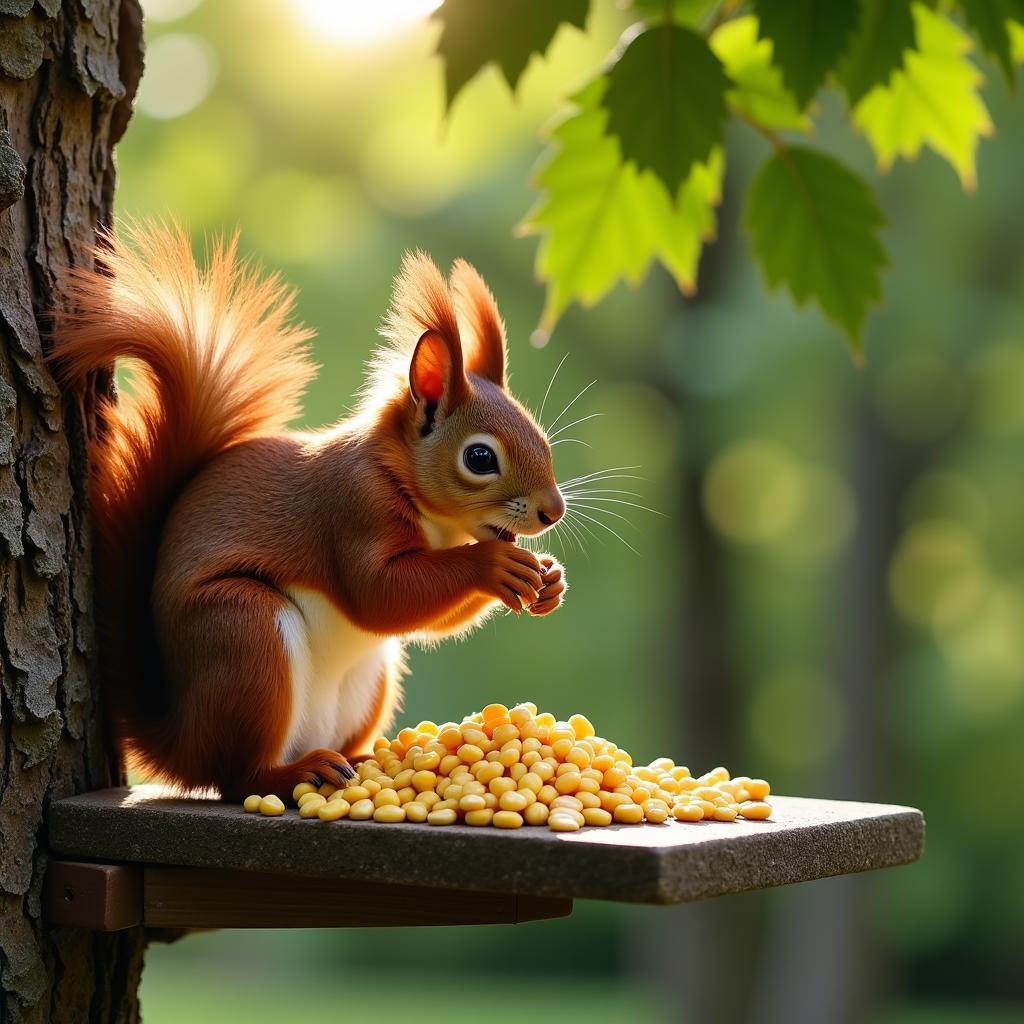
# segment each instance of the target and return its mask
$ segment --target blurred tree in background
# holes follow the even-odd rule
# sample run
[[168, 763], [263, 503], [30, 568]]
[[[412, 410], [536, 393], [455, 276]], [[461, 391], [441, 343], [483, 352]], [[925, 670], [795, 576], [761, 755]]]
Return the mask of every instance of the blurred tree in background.
[[[639, 463], [629, 488], [664, 517], [633, 510], [615, 527], [632, 546], [563, 537], [572, 589], [565, 607], [544, 622], [498, 617], [466, 642], [414, 654], [403, 721], [454, 717], [490, 701], [532, 699], [562, 716], [578, 709], [641, 759], [667, 753], [701, 771], [718, 764], [770, 777], [781, 792], [918, 804], [929, 818], [928, 853], [916, 867], [669, 910], [582, 905], [563, 923], [466, 931], [198, 936], [151, 952], [142, 995], [150, 1022], [378, 1013], [384, 985], [388, 1011], [451, 1022], [484, 1004], [493, 1019], [679, 1020], [966, 1022], [1020, 1019], [1024, 883], [1014, 864], [1024, 825], [991, 798], [1018, 775], [1024, 712], [1024, 500], [1022, 108], [1007, 88], [1020, 38], [1010, 3], [851, 3], [858, 13], [809, 74], [784, 13], [825, 8], [814, 3], [713, 4], [674, 0], [672, 38], [710, 48], [725, 104], [710, 151], [687, 166], [694, 149], [629, 149], [612, 128], [639, 121], [631, 105], [614, 106], [642, 74], [620, 79], [607, 56], [641, 15], [661, 33], [665, 4], [542, 4], [569, 24], [538, 35], [536, 22], [499, 23], [455, 64], [432, 56], [461, 18], [497, 4], [445, 3], [429, 24], [430, 0], [148, 0], [148, 61], [136, 118], [120, 151], [119, 213], [176, 216], [202, 236], [240, 225], [244, 247], [301, 288], [301, 317], [318, 328], [321, 374], [306, 405], [309, 424], [329, 422], [347, 411], [404, 248], [472, 260], [492, 285], [510, 327], [513, 389], [536, 409], [564, 354], [569, 354], [548, 398], [547, 420], [594, 378], [571, 418], [602, 412], [556, 451], [560, 477]], [[822, 189], [859, 179], [854, 210], [869, 259], [855, 295], [797, 271], [814, 246], [798, 244], [784, 267], [765, 264], [782, 202], [778, 148], [751, 121], [820, 155], [802, 163]], [[765, 294], [762, 278], [808, 296], [853, 333], [862, 326], [866, 369], [854, 371], [819, 308], [798, 314], [787, 296]], [[589, 166], [627, 183], [583, 244], [563, 241], [594, 217]], [[863, 321], [877, 278], [877, 245], [888, 255], [884, 306]], [[536, 326], [557, 323], [546, 349], [526, 344]], [[659, 175], [685, 174], [674, 203]], [[540, 242], [514, 240], [509, 227], [524, 221]], [[536, 166], [542, 127], [553, 147]], [[911, 104], [935, 96], [928, 118]]]

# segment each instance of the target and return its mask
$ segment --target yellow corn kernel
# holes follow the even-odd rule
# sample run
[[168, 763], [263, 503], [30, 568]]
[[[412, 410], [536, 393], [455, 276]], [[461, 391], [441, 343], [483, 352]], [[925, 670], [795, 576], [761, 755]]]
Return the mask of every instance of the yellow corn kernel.
[[519, 730], [515, 724], [508, 724], [506, 725], [501, 725], [494, 729], [491, 739], [496, 746], [500, 748], [510, 741], [520, 741], [520, 735]]
[[501, 778], [504, 772], [504, 766], [499, 763], [493, 762], [485, 762], [483, 768], [475, 774], [477, 781], [486, 786], [493, 780]]
[[270, 794], [262, 798], [259, 805], [259, 813], [265, 816], [278, 816], [284, 813], [285, 806], [281, 799], [274, 794]]
[[442, 795], [445, 800], [452, 800], [457, 802], [463, 794], [463, 789], [462, 785], [456, 784], [451, 784], [443, 789]]
[[376, 779], [368, 778], [362, 781], [362, 787], [368, 791], [371, 797], [373, 796], [383, 788], [381, 781]]
[[518, 786], [519, 790], [528, 789], [537, 794], [543, 785], [543, 781], [538, 774], [532, 772], [528, 772], [521, 777], [518, 781]]
[[396, 790], [389, 789], [382, 789], [371, 799], [375, 808], [379, 808], [385, 806], [401, 806], [401, 800]]
[[373, 814], [373, 820], [382, 823], [399, 823], [405, 821], [406, 817], [406, 812], [404, 808], [400, 806], [390, 805], [383, 805], [376, 808]]
[[326, 799], [325, 797], [321, 797], [319, 793], [315, 791], [303, 793], [298, 799], [297, 803], [300, 808], [306, 801], [321, 799]]
[[634, 824], [640, 823], [644, 817], [643, 807], [638, 803], [625, 803], [615, 807], [613, 814], [614, 820], [621, 823]]
[[508, 776], [518, 784], [519, 780], [529, 772], [527, 766], [517, 762], [507, 769]]
[[436, 792], [429, 791], [418, 794], [415, 801], [430, 809], [440, 802], [441, 798]]
[[614, 790], [615, 788], [624, 784], [628, 774], [623, 770], [618, 768], [610, 768], [604, 772], [602, 783], [603, 788], [610, 790]]
[[446, 799], [438, 802], [432, 807], [432, 810], [444, 810], [449, 809], [458, 810], [458, 799]]
[[575, 745], [570, 747], [566, 755], [566, 761], [570, 763], [578, 765], [581, 769], [590, 767], [592, 759], [592, 754], [584, 747], [580, 745]]
[[598, 794], [601, 807], [610, 812], [616, 807], [624, 803], [631, 803], [631, 798], [627, 795], [603, 791]]
[[317, 815], [320, 820], [325, 821], [335, 821], [347, 817], [350, 812], [350, 806], [348, 802], [343, 799], [330, 799], [317, 808]]
[[666, 757], [660, 757], [651, 762], [649, 767], [660, 773], [664, 773], [669, 771], [675, 767], [674, 761]]
[[599, 807], [584, 807], [582, 814], [586, 824], [592, 826], [606, 826], [611, 825], [613, 818], [611, 813]]
[[481, 808], [468, 811], [465, 816], [464, 820], [467, 825], [478, 827], [485, 827], [491, 825], [495, 814], [494, 811], [488, 808]]
[[545, 783], [537, 793], [538, 800], [549, 805], [553, 800], [559, 796], [557, 789], [553, 786]]
[[518, 728], [527, 722], [532, 720], [533, 716], [530, 710], [524, 705], [518, 705], [509, 710], [509, 715], [510, 723]]
[[576, 796], [564, 795], [556, 798], [550, 805], [551, 809], [570, 809], [578, 812], [583, 810], [583, 804]]
[[244, 811], [251, 813], [259, 812], [262, 797], [257, 794], [246, 797], [243, 803], [243, 807]]
[[499, 801], [499, 807], [503, 811], [521, 812], [527, 807], [527, 798], [516, 791], [508, 791], [501, 794]]
[[568, 724], [572, 727], [575, 737], [578, 739], [586, 738], [595, 736], [596, 730], [590, 721], [583, 714], [574, 714], [569, 717]]
[[591, 763], [591, 769], [595, 770], [603, 775], [606, 772], [613, 769], [615, 764], [614, 759], [610, 754], [598, 754], [593, 757]]
[[360, 800], [370, 798], [372, 794], [364, 785], [347, 787], [343, 792], [343, 796], [351, 805]]
[[408, 786], [396, 791], [402, 806], [414, 800], [418, 794], [416, 790], [411, 786]]
[[436, 751], [429, 751], [416, 756], [413, 761], [413, 766], [416, 772], [428, 771], [433, 772], [440, 764], [441, 758]]
[[455, 750], [464, 742], [462, 736], [461, 730], [456, 726], [445, 726], [438, 732], [438, 741], [444, 744], [450, 750]]
[[427, 770], [421, 770], [414, 772], [411, 776], [410, 783], [413, 789], [418, 793], [422, 793], [428, 791], [432, 791], [437, 782], [437, 777], [433, 771]]
[[571, 813], [563, 811], [556, 811], [548, 815], [547, 824], [550, 830], [558, 832], [574, 832], [579, 830], [581, 826], [580, 822]]
[[526, 801], [526, 806], [530, 806], [537, 801], [537, 795], [530, 789], [522, 789], [517, 791]]
[[485, 808], [495, 810], [499, 808], [499, 799], [495, 794], [488, 792], [483, 795], [483, 797], [485, 804]]
[[510, 768], [519, 762], [520, 756], [520, 752], [513, 744], [519, 741], [514, 741], [500, 751], [497, 761], [506, 768]]
[[439, 809], [435, 808], [428, 813], [427, 820], [428, 824], [437, 826], [454, 824], [457, 819], [457, 814], [455, 810], [450, 808]]
[[745, 786], [752, 800], [759, 801], [765, 800], [770, 794], [770, 786], [764, 779], [751, 779]]
[[463, 784], [462, 789], [463, 795], [484, 795], [489, 789], [475, 780], [470, 780]]
[[542, 780], [542, 783], [546, 783], [555, 776], [555, 769], [546, 761], [542, 759], [531, 766], [530, 770]]
[[517, 829], [522, 827], [524, 823], [524, 819], [520, 813], [512, 809], [503, 809], [493, 813], [492, 823], [494, 827], [505, 829]]
[[677, 820], [687, 822], [697, 822], [702, 820], [704, 816], [704, 812], [698, 804], [694, 803], [677, 803], [673, 809], [673, 815]]
[[375, 807], [372, 799], [361, 799], [350, 805], [349, 819], [354, 820], [366, 820], [372, 818]]
[[556, 720], [554, 715], [548, 712], [540, 713], [534, 712], [534, 719], [538, 725], [550, 728], [555, 725]]
[[590, 808], [597, 808], [601, 806], [600, 796], [597, 793], [580, 790], [574, 795], [578, 799], [583, 809]]
[[312, 794], [317, 792], [317, 787], [307, 781], [296, 785], [292, 792], [292, 798], [297, 804], [302, 796], [308, 794]]
[[747, 801], [740, 805], [740, 815], [744, 818], [750, 820], [764, 820], [770, 817], [772, 810], [771, 804], [761, 801]]
[[307, 794], [307, 799], [305, 799], [299, 808], [299, 814], [300, 818], [307, 819], [317, 817], [319, 808], [327, 804], [328, 801], [323, 797], [316, 794]]
[[601, 787], [599, 783], [592, 779], [583, 777], [581, 780], [578, 792], [583, 792], [596, 795], [601, 792]]
[[534, 720], [531, 719], [518, 726], [520, 733], [520, 737], [524, 742], [528, 739], [539, 739], [540, 728]]
[[640, 780], [645, 781], [656, 782], [658, 777], [658, 773], [648, 767], [641, 766], [634, 768], [633, 773]]
[[555, 757], [560, 761], [564, 761], [574, 744], [573, 740], [568, 738], [561, 738], [551, 743], [552, 751]]
[[730, 804], [729, 805], [716, 807], [713, 816], [715, 820], [725, 822], [735, 821], [738, 813], [737, 805]]
[[679, 780], [679, 792], [693, 792], [702, 787], [697, 779], [691, 777], [687, 777]]
[[578, 791], [581, 785], [581, 779], [578, 773], [568, 773], [559, 777], [555, 781], [555, 788], [559, 794], [572, 794]]
[[462, 744], [458, 749], [457, 753], [461, 761], [467, 764], [471, 764], [484, 758], [484, 751], [477, 745], [466, 742]]
[[439, 774], [443, 776], [449, 776], [455, 767], [461, 764], [461, 758], [456, 754], [448, 754], [442, 758], [438, 770]]
[[379, 750], [389, 747], [390, 741], [387, 737], [379, 736], [374, 740], [373, 749], [375, 753]]
[[697, 798], [713, 801], [723, 794], [718, 789], [712, 786], [703, 786], [691, 792]]
[[681, 781], [690, 777], [691, 773], [687, 766], [676, 766], [670, 770], [670, 773], [676, 780]]
[[660, 824], [665, 822], [669, 816], [669, 807], [660, 801], [647, 801], [643, 806], [644, 817], [649, 822], [655, 824]]
[[514, 791], [518, 788], [516, 781], [508, 777], [500, 776], [490, 780], [487, 787], [489, 791], [499, 797], [504, 793]]
[[544, 803], [536, 802], [529, 806], [522, 812], [526, 824], [532, 826], [540, 826], [546, 824], [549, 816], [549, 808]]
[[417, 801], [413, 801], [403, 806], [405, 814], [405, 820], [415, 823], [422, 823], [426, 821], [430, 810], [423, 804]]
[[459, 801], [459, 806], [460, 810], [467, 812], [486, 809], [486, 801], [482, 795], [470, 794], [461, 797]]
[[409, 785], [415, 773], [412, 768], [401, 770], [393, 779], [393, 788], [397, 790]]

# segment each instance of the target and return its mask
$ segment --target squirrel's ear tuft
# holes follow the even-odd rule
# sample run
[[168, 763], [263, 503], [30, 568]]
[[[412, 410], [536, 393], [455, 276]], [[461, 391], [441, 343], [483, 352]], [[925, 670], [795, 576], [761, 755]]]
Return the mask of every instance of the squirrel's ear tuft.
[[472, 342], [466, 353], [466, 365], [468, 370], [490, 380], [501, 387], [505, 387], [506, 343], [505, 326], [499, 314], [493, 295], [475, 268], [465, 260], [459, 259], [454, 262], [451, 277], [451, 287], [455, 300], [456, 310], [469, 331]]

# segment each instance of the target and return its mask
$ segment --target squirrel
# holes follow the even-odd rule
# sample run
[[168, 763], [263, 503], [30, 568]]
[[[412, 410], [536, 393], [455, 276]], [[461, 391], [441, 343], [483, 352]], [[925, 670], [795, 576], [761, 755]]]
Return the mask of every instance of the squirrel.
[[52, 354], [57, 380], [67, 389], [125, 357], [135, 366], [131, 394], [103, 400], [91, 449], [90, 499], [95, 535], [96, 617], [103, 681], [114, 734], [128, 766], [185, 789], [215, 789], [231, 801], [253, 792], [287, 797], [299, 782], [344, 784], [401, 705], [404, 643], [466, 633], [499, 606], [543, 617], [561, 605], [567, 585], [561, 564], [516, 545], [517, 537], [541, 535], [566, 512], [545, 433], [506, 387], [506, 332], [492, 294], [473, 266], [456, 260], [448, 282], [425, 253], [407, 253], [354, 414], [320, 431], [287, 430], [315, 368], [309, 350], [310, 331], [289, 324], [295, 296], [275, 275], [263, 276], [239, 258], [236, 239], [216, 242], [202, 271], [181, 228], [135, 225], [121, 238], [105, 232], [95, 248], [95, 267], [70, 270], [65, 283], [66, 311], [56, 318]]

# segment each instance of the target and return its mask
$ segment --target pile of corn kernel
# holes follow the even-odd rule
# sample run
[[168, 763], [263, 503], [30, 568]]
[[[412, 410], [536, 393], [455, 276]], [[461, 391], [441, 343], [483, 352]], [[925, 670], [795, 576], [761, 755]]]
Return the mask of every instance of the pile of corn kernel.
[[[577, 713], [564, 722], [547, 713], [538, 713], [536, 704], [524, 703], [511, 708], [493, 703], [457, 724], [427, 722], [401, 730], [395, 739], [378, 738], [372, 757], [358, 764], [358, 776], [347, 788], [302, 783], [292, 792], [301, 818], [325, 820], [371, 820], [384, 823], [412, 822], [441, 826], [458, 823], [509, 829], [545, 825], [553, 831], [574, 832], [586, 825], [665, 823], [671, 816], [680, 822], [762, 820], [770, 817], [769, 784], [762, 779], [734, 778], [721, 766], [698, 778], [666, 757], [635, 767], [629, 753], [597, 735], [589, 719]], [[252, 795], [244, 801], [244, 810], [270, 816], [282, 815], [286, 807], [280, 797]]]

